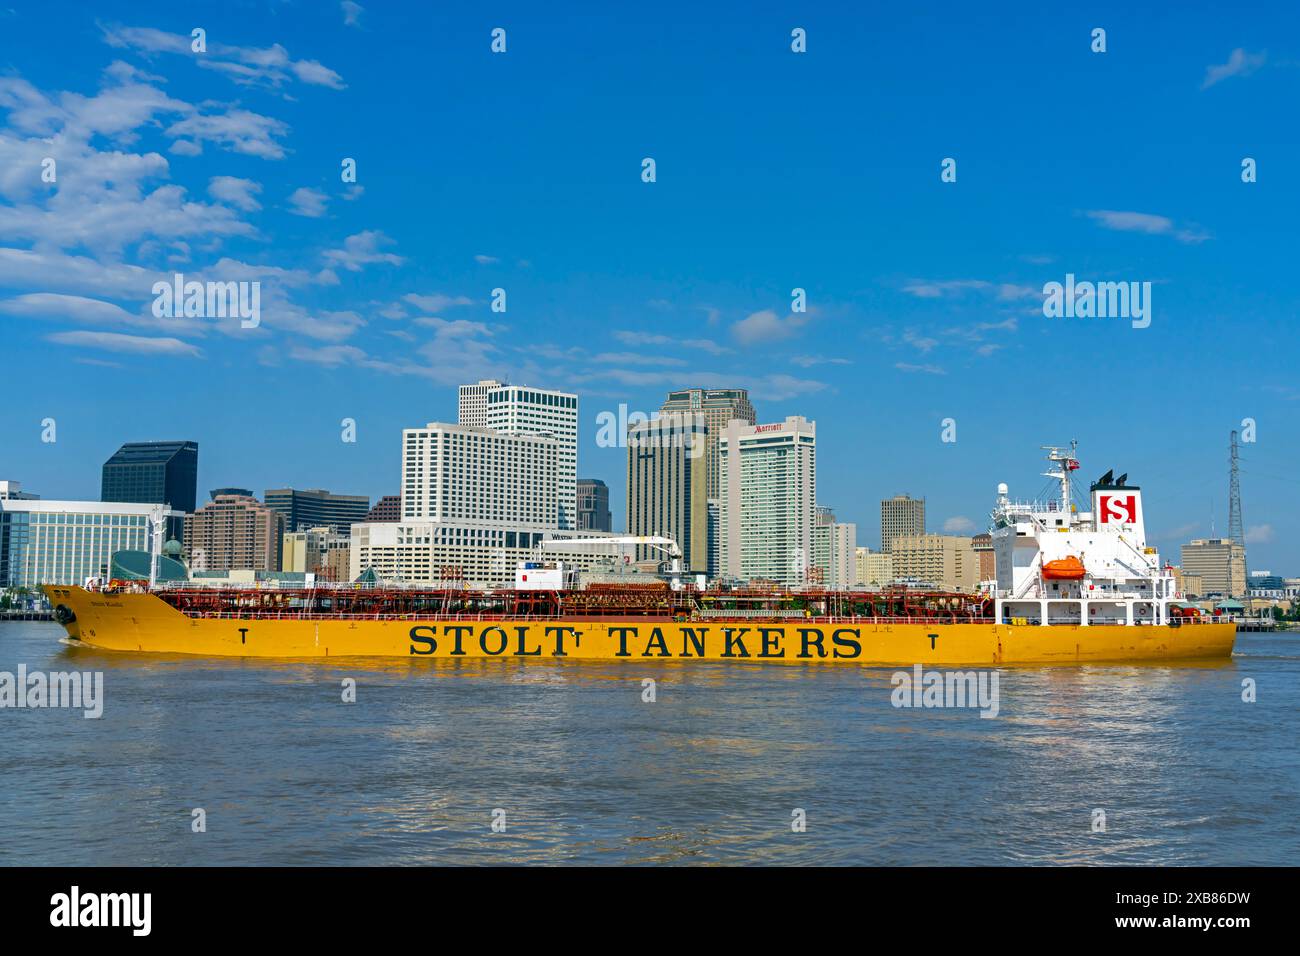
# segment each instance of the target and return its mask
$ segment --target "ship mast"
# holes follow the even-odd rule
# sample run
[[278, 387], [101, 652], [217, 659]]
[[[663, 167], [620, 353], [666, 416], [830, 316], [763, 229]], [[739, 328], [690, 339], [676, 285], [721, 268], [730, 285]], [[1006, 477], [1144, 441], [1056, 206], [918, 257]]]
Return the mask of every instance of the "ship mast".
[[1057, 480], [1060, 484], [1060, 508], [1066, 515], [1070, 514], [1071, 502], [1071, 472], [1080, 468], [1076, 454], [1078, 440], [1072, 440], [1068, 449], [1057, 446], [1039, 446], [1049, 452], [1046, 458], [1057, 467], [1042, 474], [1043, 476]]

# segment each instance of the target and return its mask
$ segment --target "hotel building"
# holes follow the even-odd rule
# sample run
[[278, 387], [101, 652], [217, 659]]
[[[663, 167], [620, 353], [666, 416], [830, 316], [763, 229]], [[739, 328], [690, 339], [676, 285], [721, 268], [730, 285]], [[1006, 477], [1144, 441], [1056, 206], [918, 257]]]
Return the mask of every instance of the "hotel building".
[[556, 529], [560, 443], [553, 437], [536, 434], [514, 434], [488, 428], [432, 422], [422, 428], [403, 429], [402, 472], [402, 520], [465, 521], [475, 524], [535, 530]]
[[737, 420], [729, 421], [719, 437], [720, 525], [719, 575], [742, 580], [763, 579], [793, 586], [804, 585], [812, 551], [816, 511], [816, 424], [794, 415], [777, 424], [747, 425]]

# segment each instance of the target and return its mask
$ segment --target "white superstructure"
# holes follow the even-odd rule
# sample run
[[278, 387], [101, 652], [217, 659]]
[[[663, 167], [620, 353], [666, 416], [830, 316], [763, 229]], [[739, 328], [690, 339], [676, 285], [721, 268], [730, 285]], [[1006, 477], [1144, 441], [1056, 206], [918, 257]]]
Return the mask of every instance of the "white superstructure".
[[1072, 476], [1079, 466], [1073, 442], [1068, 449], [1045, 446], [1052, 466], [1044, 475], [1057, 481], [1060, 495], [1048, 501], [1026, 502], [1011, 500], [1006, 484], [999, 485], [991, 532], [996, 561], [996, 611], [999, 622], [1036, 624], [1119, 625], [1169, 624], [1171, 604], [1181, 598], [1171, 571], [1162, 565], [1157, 550], [1146, 543], [1140, 487], [1127, 484], [1127, 474], [1115, 479], [1110, 471], [1091, 485], [1086, 511], [1080, 511], [1072, 495]]

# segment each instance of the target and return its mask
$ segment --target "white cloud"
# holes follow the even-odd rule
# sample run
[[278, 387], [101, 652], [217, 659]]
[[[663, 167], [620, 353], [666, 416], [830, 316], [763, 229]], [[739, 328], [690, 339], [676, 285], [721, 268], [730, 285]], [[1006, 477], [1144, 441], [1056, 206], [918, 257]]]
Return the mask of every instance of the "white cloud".
[[262, 192], [262, 185], [252, 180], [228, 176], [217, 176], [211, 178], [208, 191], [213, 198], [226, 202], [246, 212], [260, 211], [261, 206], [254, 197]]
[[662, 334], [639, 332], [624, 330], [616, 330], [612, 333], [614, 338], [626, 345], [655, 345], [668, 346], [684, 350], [704, 351], [716, 355], [727, 353], [729, 349], [711, 340], [691, 338], [679, 338]]
[[473, 300], [465, 296], [452, 296], [439, 293], [428, 295], [410, 293], [402, 296], [402, 300], [420, 310], [429, 313], [435, 313], [453, 307], [473, 305]]
[[361, 271], [366, 265], [379, 263], [395, 265], [401, 265], [405, 260], [396, 254], [379, 251], [379, 247], [394, 242], [380, 231], [368, 230], [345, 238], [343, 248], [327, 250], [323, 253], [325, 260], [332, 266], [336, 265], [353, 272]]
[[1171, 218], [1159, 215], [1129, 211], [1103, 210], [1089, 210], [1085, 214], [1105, 228], [1118, 231], [1140, 232], [1146, 234], [1168, 236], [1185, 243], [1198, 243], [1206, 240], [1211, 237], [1205, 231], [1195, 227], [1177, 227]]
[[930, 364], [917, 364], [897, 362], [894, 367], [905, 372], [913, 372], [940, 375], [947, 374], [944, 369], [938, 366]]
[[195, 346], [172, 337], [147, 337], [96, 331], [70, 331], [56, 333], [46, 336], [47, 340], [56, 344], [81, 347], [113, 352], [153, 355], [169, 355], [198, 357], [201, 351]]
[[793, 336], [799, 328], [808, 322], [810, 317], [809, 313], [799, 314], [792, 313], [782, 320], [773, 310], [763, 310], [752, 314], [730, 326], [732, 334], [742, 345], [754, 345], [762, 343], [779, 341]]
[[360, 27], [360, 15], [364, 12], [364, 8], [353, 0], [342, 0], [341, 4], [341, 8], [344, 15], [344, 22], [346, 26]]
[[945, 532], [952, 533], [967, 533], [975, 530], [977, 526], [971, 519], [963, 516], [954, 516], [945, 520], [942, 527]]
[[1274, 537], [1274, 528], [1269, 524], [1262, 524], [1248, 528], [1245, 532], [1243, 537], [1246, 544], [1261, 544], [1271, 542]]
[[192, 40], [189, 34], [173, 34], [152, 28], [130, 27], [105, 27], [104, 39], [111, 47], [131, 49], [143, 54], [167, 53], [186, 56], [198, 66], [225, 74], [236, 83], [265, 86], [278, 89], [295, 79], [307, 84], [342, 90], [345, 86], [339, 74], [314, 60], [293, 60], [283, 46], [275, 44], [267, 48], [243, 47], [216, 42], [209, 35], [205, 54], [192, 53]]
[[798, 355], [790, 357], [790, 361], [794, 364], [806, 368], [821, 364], [834, 364], [843, 365], [852, 364], [850, 359], [839, 357], [831, 357], [816, 355]]
[[133, 315], [115, 304], [87, 297], [52, 293], [31, 293], [0, 301], [0, 313], [23, 318], [66, 321], [75, 324], [125, 325], [141, 321], [140, 317]]
[[1228, 78], [1236, 76], [1246, 76], [1252, 73], [1266, 62], [1266, 52], [1254, 53], [1247, 53], [1243, 48], [1236, 48], [1231, 53], [1226, 63], [1207, 67], [1201, 90], [1206, 89]]
[[688, 365], [687, 361], [677, 357], [648, 355], [640, 353], [624, 352], [603, 352], [592, 356], [591, 361], [604, 364], [622, 364], [675, 367]]
[[474, 255], [475, 262], [481, 265], [489, 265], [499, 263], [499, 258], [482, 254]]
[[296, 215], [311, 218], [319, 218], [325, 215], [329, 198], [326, 194], [316, 189], [302, 187], [295, 190], [289, 197], [290, 212]]
[[165, 134], [194, 146], [200, 146], [206, 140], [235, 152], [267, 159], [282, 159], [286, 152], [277, 139], [287, 134], [288, 126], [276, 119], [241, 109], [233, 109], [225, 113], [194, 114], [171, 125]]

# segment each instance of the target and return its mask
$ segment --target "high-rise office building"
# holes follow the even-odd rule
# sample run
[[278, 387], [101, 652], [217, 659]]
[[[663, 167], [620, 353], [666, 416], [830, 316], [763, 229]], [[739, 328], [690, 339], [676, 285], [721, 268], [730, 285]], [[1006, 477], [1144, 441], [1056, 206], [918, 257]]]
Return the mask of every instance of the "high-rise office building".
[[1196, 576], [1201, 579], [1202, 596], [1213, 595], [1236, 598], [1246, 596], [1247, 580], [1244, 546], [1229, 539], [1195, 539], [1181, 547], [1181, 569], [1184, 575]]
[[457, 424], [475, 427], [487, 427], [487, 400], [488, 394], [506, 384], [489, 378], [476, 383], [459, 386]]
[[433, 422], [424, 427], [403, 429], [402, 520], [452, 521], [528, 530], [556, 529], [559, 458], [559, 442], [548, 434], [518, 433]]
[[599, 479], [576, 479], [578, 530], [596, 530], [608, 532], [612, 531], [612, 520], [609, 504], [609, 490], [605, 482]]
[[[707, 573], [708, 564], [708, 498], [706, 493], [705, 424], [693, 415], [663, 414], [654, 419], [629, 425], [627, 437], [627, 530], [631, 535], [659, 535], [673, 539], [682, 551], [683, 569]], [[653, 555], [642, 551], [637, 557], [643, 560]]]
[[745, 425], [735, 419], [727, 424], [719, 437], [721, 549], [719, 573], [732, 578], [773, 580], [788, 585], [805, 585], [812, 550], [816, 508], [816, 425], [797, 415], [775, 424]]
[[104, 463], [102, 470], [101, 500], [107, 502], [123, 502], [164, 504], [177, 511], [194, 512], [196, 504], [198, 444], [192, 441], [126, 443]]
[[[149, 551], [152, 543], [153, 518], [160, 510], [157, 505], [131, 503], [47, 500], [30, 497], [0, 497], [0, 588], [33, 588], [42, 584], [83, 585], [89, 577], [107, 578], [113, 554], [120, 551]], [[158, 516], [165, 520], [169, 515], [163, 509]]]
[[184, 519], [184, 548], [192, 571], [221, 572], [236, 570], [280, 571], [285, 520], [282, 514], [268, 507], [241, 489], [217, 489], [211, 501]]
[[310, 528], [328, 527], [336, 533], [349, 535], [351, 524], [365, 520], [370, 508], [368, 496], [334, 494], [324, 489], [299, 490], [284, 488], [267, 490], [263, 498], [266, 505], [284, 515], [286, 524], [286, 532], [291, 533]]
[[[557, 445], [557, 508], [553, 526], [565, 530], [575, 530], [577, 526], [577, 495], [576, 484], [577, 466], [578, 398], [575, 394], [552, 390], [502, 384], [494, 387], [487, 381], [466, 388], [486, 388], [482, 413], [487, 428], [512, 434], [549, 435]], [[462, 414], [468, 418], [476, 418], [480, 415], [477, 396], [468, 402], [462, 398]]]
[[383, 495], [369, 511], [362, 521], [369, 523], [384, 522], [395, 522], [401, 520], [401, 495]]
[[893, 539], [902, 535], [919, 535], [925, 532], [925, 499], [914, 499], [904, 494], [881, 500], [881, 552], [891, 553]]
[[662, 414], [687, 414], [700, 417], [706, 427], [705, 461], [706, 469], [706, 491], [709, 498], [720, 498], [718, 441], [728, 421], [737, 420], [749, 425], [756, 424], [756, 416], [746, 389], [734, 388], [722, 389], [687, 388], [670, 392], [660, 410]]
[[22, 491], [21, 483], [17, 481], [7, 480], [0, 480], [0, 500], [38, 500], [40, 496], [35, 494]]
[[856, 523], [838, 522], [832, 510], [828, 508], [817, 508], [813, 536], [813, 552], [811, 568], [816, 570], [816, 574], [809, 577], [821, 579], [809, 582], [829, 589], [846, 589], [852, 587], [856, 578]]

